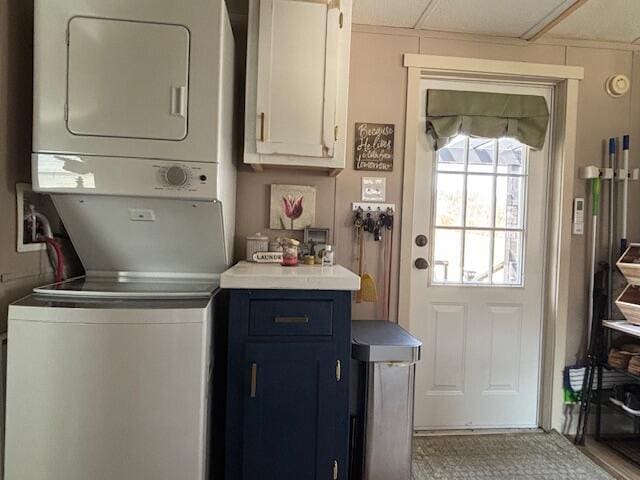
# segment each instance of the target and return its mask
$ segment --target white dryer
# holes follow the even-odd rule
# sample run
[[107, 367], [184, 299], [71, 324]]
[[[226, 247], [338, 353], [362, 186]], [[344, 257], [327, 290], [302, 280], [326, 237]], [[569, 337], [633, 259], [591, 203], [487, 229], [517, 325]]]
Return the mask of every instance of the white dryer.
[[[32, 177], [34, 190], [51, 193], [66, 227], [74, 229], [69, 214], [86, 219], [99, 215], [106, 226], [119, 214], [131, 215], [126, 230], [109, 231], [123, 236], [155, 234], [149, 224], [176, 212], [163, 210], [168, 203], [158, 202], [157, 208], [139, 207], [135, 198], [173, 199], [188, 202], [208, 210], [192, 213], [191, 218], [214, 223], [223, 240], [215, 239], [226, 264], [231, 263], [235, 215], [235, 169], [233, 161], [234, 40], [224, 0], [34, 0], [34, 101]], [[92, 204], [70, 214], [58, 198], [65, 194], [92, 195]], [[112, 210], [113, 202], [94, 211], [107, 195], [132, 199]], [[202, 243], [215, 240], [201, 236]]]

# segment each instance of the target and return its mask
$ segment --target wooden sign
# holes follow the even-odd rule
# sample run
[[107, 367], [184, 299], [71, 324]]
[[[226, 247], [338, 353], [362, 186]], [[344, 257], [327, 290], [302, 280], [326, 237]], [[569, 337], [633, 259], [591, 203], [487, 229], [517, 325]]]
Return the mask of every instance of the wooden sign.
[[391, 124], [355, 123], [355, 152], [354, 157], [356, 170], [379, 171], [393, 171], [394, 140], [394, 132], [395, 126]]

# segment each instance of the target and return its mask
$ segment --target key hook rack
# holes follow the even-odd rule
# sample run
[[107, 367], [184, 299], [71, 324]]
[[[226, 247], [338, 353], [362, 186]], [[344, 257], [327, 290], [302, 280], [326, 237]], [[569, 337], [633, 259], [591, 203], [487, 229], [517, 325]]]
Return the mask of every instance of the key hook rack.
[[395, 213], [395, 203], [385, 203], [363, 202], [352, 202], [352, 211], [357, 211], [360, 209], [365, 212], [384, 212], [390, 209]]
[[383, 231], [391, 231], [393, 227], [393, 219], [395, 211], [395, 204], [379, 203], [352, 203], [352, 209], [354, 213], [353, 218], [353, 222], [357, 235], [368, 233], [372, 234], [374, 241], [383, 241]]

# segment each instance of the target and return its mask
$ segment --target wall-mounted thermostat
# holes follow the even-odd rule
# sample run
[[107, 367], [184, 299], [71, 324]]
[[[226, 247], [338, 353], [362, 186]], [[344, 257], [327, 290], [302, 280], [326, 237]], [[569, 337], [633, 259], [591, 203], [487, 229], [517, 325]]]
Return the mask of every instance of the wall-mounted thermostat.
[[584, 198], [575, 198], [573, 208], [573, 216], [572, 233], [575, 235], [582, 235], [584, 232], [584, 218], [585, 202]]

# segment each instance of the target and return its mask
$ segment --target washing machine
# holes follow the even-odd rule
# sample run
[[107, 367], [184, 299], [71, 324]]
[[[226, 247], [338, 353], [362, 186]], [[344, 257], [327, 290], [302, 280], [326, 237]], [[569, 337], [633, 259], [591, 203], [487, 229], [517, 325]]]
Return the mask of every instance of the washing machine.
[[78, 279], [36, 289], [34, 293], [10, 306], [6, 427], [7, 434], [5, 479], [26, 480], [198, 479], [209, 478], [212, 416], [213, 327], [219, 300], [217, 282], [168, 281], [95, 279]]

